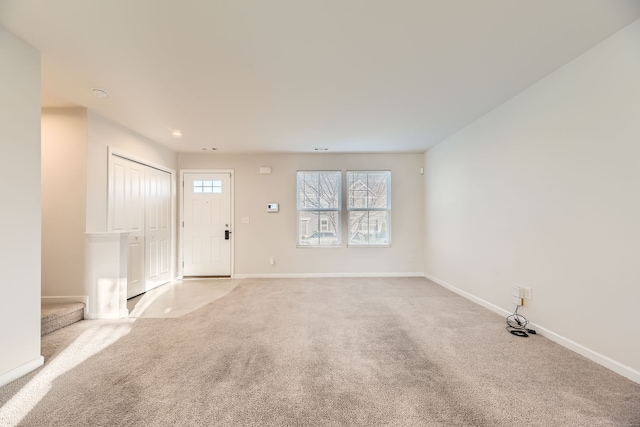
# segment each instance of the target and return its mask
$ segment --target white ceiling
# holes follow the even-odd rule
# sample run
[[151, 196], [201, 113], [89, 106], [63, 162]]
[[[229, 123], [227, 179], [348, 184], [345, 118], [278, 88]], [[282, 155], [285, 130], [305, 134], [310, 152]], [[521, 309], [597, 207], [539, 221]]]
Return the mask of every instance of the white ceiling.
[[[183, 153], [215, 147], [221, 152], [310, 152], [315, 147], [327, 147], [332, 152], [413, 152], [426, 150], [640, 17], [640, 1], [628, 0], [243, 0], [0, 0], [0, 25], [37, 48], [42, 54], [43, 106], [84, 106], [145, 136]], [[96, 86], [110, 91], [109, 99], [94, 98], [89, 91]], [[170, 136], [173, 129], [181, 129], [184, 135], [180, 140]]]

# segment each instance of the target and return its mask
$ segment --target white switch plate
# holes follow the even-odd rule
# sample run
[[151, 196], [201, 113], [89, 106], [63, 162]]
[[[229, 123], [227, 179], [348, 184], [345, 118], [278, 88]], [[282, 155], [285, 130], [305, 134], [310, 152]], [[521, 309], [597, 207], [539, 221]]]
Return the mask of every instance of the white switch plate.
[[524, 287], [524, 298], [530, 300], [532, 299], [532, 288], [530, 287]]

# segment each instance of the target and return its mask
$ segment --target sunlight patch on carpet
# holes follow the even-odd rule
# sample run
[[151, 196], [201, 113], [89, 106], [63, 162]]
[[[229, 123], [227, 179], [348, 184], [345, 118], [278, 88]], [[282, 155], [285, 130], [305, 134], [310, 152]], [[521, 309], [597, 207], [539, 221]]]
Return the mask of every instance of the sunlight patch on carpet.
[[57, 378], [106, 348], [130, 332], [131, 324], [108, 325], [98, 324], [93, 328], [85, 331], [57, 356], [49, 362], [18, 392], [4, 405], [0, 409], [0, 425], [18, 425], [29, 413], [47, 394], [51, 390], [53, 381]]
[[229, 279], [189, 279], [162, 286], [147, 292], [134, 302], [134, 306], [130, 308], [129, 317], [138, 318], [176, 318], [181, 317], [227, 295], [239, 284], [241, 280]]

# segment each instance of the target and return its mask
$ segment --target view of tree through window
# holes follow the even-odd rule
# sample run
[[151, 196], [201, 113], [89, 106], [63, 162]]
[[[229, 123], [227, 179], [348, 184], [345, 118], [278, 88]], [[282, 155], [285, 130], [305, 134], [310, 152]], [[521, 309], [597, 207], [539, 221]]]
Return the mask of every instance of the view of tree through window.
[[340, 227], [341, 193], [341, 171], [299, 171], [297, 175], [298, 238], [298, 244], [302, 246], [308, 245], [321, 246], [337, 246], [341, 244]]
[[390, 195], [391, 175], [390, 171], [347, 171], [347, 189], [348, 229], [348, 245], [359, 246], [365, 245], [374, 246], [388, 246], [390, 241], [390, 219], [391, 199]]

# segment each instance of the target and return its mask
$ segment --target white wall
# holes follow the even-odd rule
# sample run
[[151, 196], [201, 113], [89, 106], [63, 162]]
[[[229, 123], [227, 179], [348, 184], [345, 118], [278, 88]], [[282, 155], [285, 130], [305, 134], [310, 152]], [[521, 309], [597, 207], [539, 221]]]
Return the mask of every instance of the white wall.
[[[416, 273], [422, 275], [423, 243], [423, 181], [420, 171], [423, 161], [423, 154], [213, 154], [180, 154], [179, 159], [180, 169], [233, 169], [235, 177], [235, 220], [233, 237], [235, 241], [235, 275], [250, 275], [361, 274], [403, 274]], [[388, 248], [318, 248], [297, 248], [296, 201], [296, 174], [297, 170], [392, 170], [392, 246]], [[267, 213], [266, 208], [267, 203], [280, 203], [279, 213]], [[272, 167], [272, 174], [261, 175], [258, 170], [262, 166]], [[272, 254], [275, 258], [275, 266], [269, 266], [269, 258]], [[242, 224], [242, 217], [249, 217], [250, 224]], [[344, 221], [343, 231], [347, 229]]]
[[505, 310], [514, 311], [510, 296], [513, 285], [532, 286], [534, 299], [527, 301], [521, 312], [557, 340], [640, 383], [640, 339], [638, 309], [640, 296], [640, 133], [640, 25], [637, 21], [426, 153], [426, 209], [425, 268], [427, 275]]
[[42, 365], [43, 359], [40, 355], [40, 293], [41, 227], [40, 138], [40, 57], [37, 51], [0, 27], [0, 56], [2, 63], [0, 71], [0, 144], [2, 151], [0, 158], [0, 168], [3, 178], [0, 182], [0, 196], [3, 202], [0, 212], [0, 222], [2, 226], [2, 243], [0, 255], [0, 269], [3, 273], [0, 290], [0, 386]]
[[87, 220], [86, 231], [93, 232], [100, 232], [107, 231], [108, 160], [108, 147], [114, 148], [122, 152], [132, 155], [138, 160], [143, 160], [148, 163], [172, 169], [177, 171], [177, 154], [171, 150], [108, 120], [89, 110], [88, 115], [87, 171], [87, 209], [86, 216]]
[[85, 292], [83, 274], [86, 212], [86, 180], [87, 112], [86, 108], [58, 108], [54, 109], [43, 109], [42, 116], [42, 297], [71, 296], [82, 296]]

